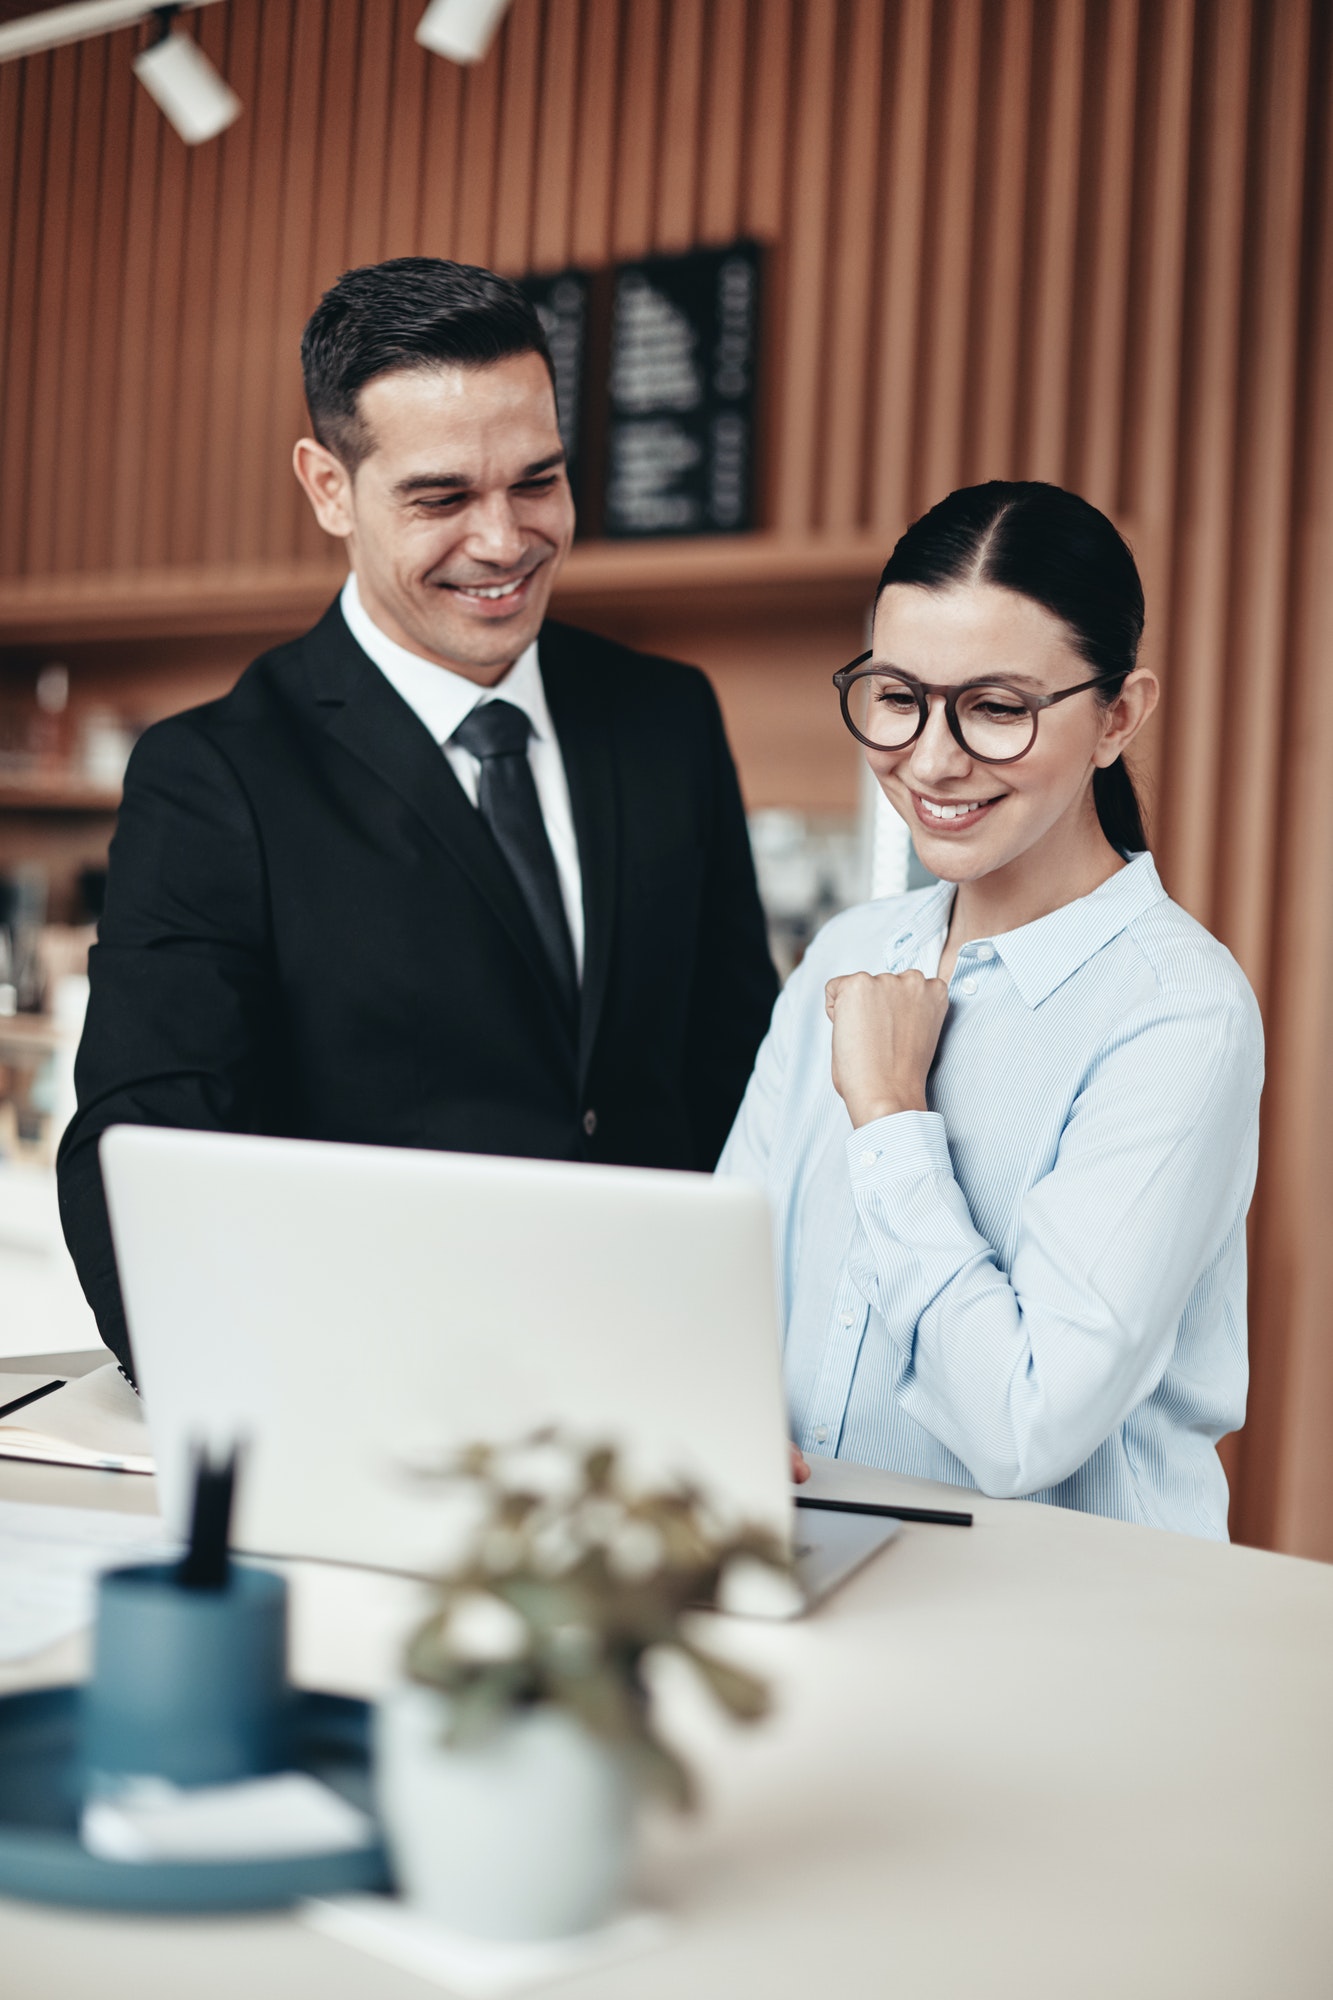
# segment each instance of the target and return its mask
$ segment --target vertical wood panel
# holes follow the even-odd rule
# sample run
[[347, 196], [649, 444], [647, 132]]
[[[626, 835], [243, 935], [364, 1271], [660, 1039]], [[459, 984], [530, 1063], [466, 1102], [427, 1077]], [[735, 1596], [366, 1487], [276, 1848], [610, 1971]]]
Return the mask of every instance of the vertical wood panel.
[[[352, 130], [352, 156], [355, 168], [351, 176], [346, 261], [352, 267], [377, 261], [381, 253], [386, 177], [389, 160], [390, 80], [392, 67], [395, 9], [391, 0], [383, 0], [381, 5], [361, 10], [356, 71], [355, 108]], [[265, 88], [265, 110], [271, 105], [281, 85], [265, 71], [261, 72]], [[272, 41], [280, 22], [276, 10], [265, 12], [266, 45]], [[277, 185], [272, 183], [271, 193], [277, 195]]]
[[512, 8], [504, 26], [503, 81], [497, 164], [496, 218], [492, 257], [496, 269], [518, 275], [531, 264], [533, 173], [536, 152], [537, 100], [541, 54], [542, 15], [537, 0], [525, 0]]
[[65, 324], [61, 330], [59, 373], [59, 414], [55, 452], [57, 468], [63, 468], [55, 503], [50, 546], [51, 567], [59, 574], [78, 568], [81, 556], [80, 482], [69, 478], [69, 467], [82, 464], [89, 434], [101, 425], [102, 415], [90, 405], [90, 377], [101, 312], [94, 290], [100, 186], [99, 165], [104, 149], [107, 72], [107, 42], [103, 39], [81, 46], [75, 120], [70, 256]]
[[779, 467], [776, 503], [777, 526], [789, 531], [806, 529], [812, 521], [818, 479], [829, 214], [829, 149], [833, 118], [836, 38], [839, 9], [832, 4], [811, 0], [797, 13], [800, 24], [794, 145], [798, 168], [792, 185], [789, 233], [791, 263], [801, 274], [801, 283], [790, 286], [786, 300], [781, 434], [776, 442]]
[[[457, 65], [438, 61], [427, 67], [420, 198], [421, 230], [418, 246], [424, 255], [457, 256], [457, 207], [459, 195], [462, 112], [463, 71]], [[321, 273], [321, 284], [329, 282]]]
[[1325, 113], [1333, 98], [1333, 17], [1318, 8], [1311, 10], [1315, 45], [1310, 69], [1307, 219], [1294, 490], [1297, 526], [1292, 548], [1292, 672], [1284, 746], [1284, 791], [1301, 809], [1281, 816], [1274, 933], [1274, 965], [1300, 973], [1274, 979], [1268, 1007], [1270, 1069], [1264, 1114], [1268, 1146], [1254, 1238], [1259, 1283], [1252, 1304], [1252, 1345], [1262, 1363], [1255, 1371], [1246, 1428], [1239, 1441], [1240, 1474], [1232, 1527], [1246, 1539], [1333, 1560], [1333, 1352], [1327, 1336], [1328, 1299], [1333, 1288], [1333, 1237], [1324, 1223], [1333, 1199], [1333, 1054], [1328, 1037], [1328, 995], [1333, 983], [1333, 900], [1327, 893], [1333, 862], [1333, 796], [1326, 779], [1333, 742], [1333, 565], [1333, 378], [1326, 361], [1333, 348], [1333, 136]]
[[741, 233], [740, 200], [747, 44], [745, 0], [714, 0], [707, 46], [707, 63], [703, 86], [705, 101], [701, 167], [702, 181], [699, 216], [699, 237], [705, 243], [726, 243]]
[[571, 207], [577, 101], [579, 38], [579, 9], [568, 0], [547, 0], [543, 44], [543, 68], [539, 104], [540, 128], [538, 137], [539, 163], [535, 178], [532, 246], [532, 264], [538, 270], [551, 271], [564, 267], [571, 259]]
[[[1171, 631], [1172, 607], [1170, 591], [1176, 511], [1182, 320], [1187, 237], [1189, 143], [1195, 23], [1194, 0], [1150, 0], [1143, 10], [1139, 75], [1144, 147], [1136, 168], [1134, 244], [1131, 295], [1142, 301], [1128, 328], [1122, 446], [1122, 515], [1141, 526], [1136, 550], [1151, 605], [1145, 653], [1147, 663], [1165, 667], [1168, 656], [1161, 639]], [[1151, 811], [1161, 792], [1162, 743], [1171, 727], [1173, 696], [1167, 674], [1163, 706], [1133, 760]]]
[[879, 0], [857, 0], [852, 12], [839, 93], [832, 278], [832, 324], [827, 349], [828, 394], [827, 439], [819, 514], [823, 527], [836, 532], [849, 530], [860, 524], [865, 426], [865, 402], [878, 188], [876, 162], [883, 69], [883, 8]]
[[86, 300], [80, 301], [83, 258], [76, 264], [74, 246], [80, 233], [89, 164], [87, 146], [80, 150], [81, 116], [97, 115], [87, 100], [83, 50], [72, 46], [59, 52], [54, 62], [48, 143], [44, 235], [59, 247], [56, 256], [43, 256], [37, 303], [38, 324], [49, 331], [39, 342], [33, 388], [32, 483], [27, 530], [27, 565], [36, 571], [58, 568], [55, 553], [56, 510], [69, 479], [60, 473], [60, 440], [69, 382], [77, 377], [77, 325], [87, 321]]
[[585, 0], [584, 29], [581, 66], [580, 117], [576, 145], [576, 180], [571, 252], [574, 263], [597, 264], [610, 256], [616, 121], [619, 85], [621, 10], [617, 0]]
[[1263, 1001], [1267, 997], [1274, 855], [1280, 787], [1279, 749], [1286, 656], [1292, 485], [1296, 425], [1301, 421], [1294, 394], [1303, 226], [1299, 191], [1304, 154], [1304, 85], [1309, 19], [1304, 3], [1259, 9], [1261, 60], [1255, 64], [1257, 142], [1251, 225], [1255, 240], [1251, 282], [1245, 287], [1246, 315], [1242, 338], [1248, 363], [1242, 396], [1243, 434], [1238, 476], [1248, 518], [1233, 550], [1234, 626], [1232, 726], [1227, 733], [1222, 791], [1229, 804], [1221, 823], [1218, 923]]
[[[287, 125], [290, 113], [292, 16], [290, 8], [260, 10], [258, 97], [253, 109], [252, 139], [253, 149], [251, 219], [248, 233], [246, 307], [241, 331], [244, 389], [235, 449], [240, 462], [234, 490], [231, 547], [240, 560], [258, 559], [268, 546], [268, 520], [280, 484], [284, 491], [289, 480], [288, 449], [273, 431], [274, 384], [270, 339], [281, 288], [280, 257], [283, 206], [288, 194], [285, 179]], [[364, 133], [365, 150], [378, 154], [380, 171], [367, 177], [376, 190], [373, 210], [369, 199], [361, 223], [353, 222], [350, 246], [355, 257], [363, 243], [372, 258], [379, 252], [386, 108], [381, 87], [387, 68], [384, 30], [378, 26], [374, 43], [360, 49], [361, 88], [356, 129]], [[391, 23], [391, 9], [376, 12], [377, 22]]]
[[191, 154], [175, 132], [161, 132], [158, 195], [149, 278], [145, 356], [142, 473], [133, 501], [137, 514], [137, 561], [147, 567], [159, 567], [167, 560], [172, 483], [170, 477], [179, 418], [182, 300], [182, 272], [188, 183], [191, 170]]
[[[315, 303], [320, 288], [313, 267], [313, 219], [317, 196], [315, 148], [301, 139], [318, 128], [320, 78], [323, 64], [325, 13], [321, 0], [294, 0], [288, 106], [289, 136], [282, 176], [277, 285], [273, 322], [269, 332], [267, 369], [271, 388], [271, 441], [280, 460], [277, 483], [269, 495], [266, 514], [269, 551], [280, 556], [297, 555], [317, 530], [288, 466], [290, 447], [309, 427], [301, 385], [298, 348], [299, 332]], [[420, 144], [424, 94], [417, 67], [418, 88], [396, 95], [396, 103], [404, 98], [391, 173], [389, 244], [391, 255], [415, 247], [419, 200]], [[400, 0], [400, 35], [415, 25], [414, 9]], [[411, 215], [412, 232], [395, 237], [396, 224]]]
[[617, 108], [617, 162], [612, 215], [612, 245], [616, 257], [642, 257], [653, 245], [662, 45], [662, 0], [638, 0], [622, 17], [623, 53]]
[[1045, 124], [1033, 278], [1034, 316], [1030, 373], [1026, 387], [1027, 435], [1025, 458], [1028, 476], [1060, 483], [1066, 476], [1067, 411], [1071, 357], [1079, 177], [1084, 0], [1065, 0], [1042, 15], [1045, 32], [1036, 45], [1045, 73]]
[[981, 0], [950, 0], [943, 60], [943, 102], [936, 148], [937, 172], [932, 177], [930, 248], [924, 275], [924, 311], [932, 332], [922, 357], [923, 390], [920, 491], [926, 505], [961, 483], [972, 271], [978, 92], [981, 49]]
[[[127, 71], [133, 36], [124, 33], [109, 38], [106, 45], [104, 154], [98, 178], [98, 203], [92, 286], [96, 315], [88, 388], [89, 427], [84, 456], [85, 477], [74, 500], [78, 510], [78, 551], [74, 566], [96, 572], [109, 566], [111, 558], [110, 504], [117, 444], [118, 410], [114, 391], [119, 369], [119, 335], [125, 260], [124, 251], [131, 195], [129, 134], [135, 86]], [[203, 543], [197, 538], [189, 547], [189, 556], [196, 558]], [[200, 403], [207, 406], [207, 383], [201, 383]]]
[[21, 183], [19, 150], [20, 110], [25, 72], [18, 64], [0, 65], [0, 384], [9, 376], [10, 309], [13, 295], [13, 261]]
[[793, 0], [757, 0], [754, 14], [754, 85], [749, 125], [745, 196], [745, 229], [759, 238], [778, 239], [782, 234], [790, 144], [793, 29]]
[[60, 396], [59, 372], [60, 334], [65, 320], [73, 162], [68, 140], [73, 125], [79, 49], [67, 46], [56, 51], [51, 58], [43, 182], [42, 247], [38, 260], [36, 295], [33, 303], [36, 325], [28, 440], [31, 471], [30, 494], [24, 528], [24, 567], [45, 571], [51, 567], [51, 530], [56, 487], [56, 449]]
[[685, 251], [696, 239], [696, 203], [698, 175], [704, 18], [703, 0], [672, 0], [667, 40], [660, 168], [657, 196], [656, 248], [663, 251]]
[[12, 242], [9, 323], [5, 375], [0, 381], [0, 489], [6, 501], [0, 508], [0, 574], [20, 572], [25, 568], [24, 524], [29, 501], [32, 374], [36, 341], [35, 312], [42, 242], [48, 91], [52, 58], [44, 54], [24, 62], [17, 121], [20, 192]]
[[1250, 37], [1248, 0], [1226, 0], [1206, 24], [1202, 55], [1201, 96], [1193, 180], [1198, 217], [1183, 343], [1192, 360], [1183, 380], [1181, 501], [1168, 698], [1190, 723], [1173, 737], [1170, 778], [1160, 810], [1161, 832], [1172, 856], [1174, 893], [1204, 922], [1211, 921], [1229, 628], [1228, 596], [1213, 585], [1225, 571], [1232, 520], [1246, 163], [1245, 134]]
[[[124, 284], [122, 289], [118, 376], [115, 392], [119, 432], [110, 488], [110, 558], [113, 567], [130, 568], [139, 563], [141, 506], [148, 470], [144, 449], [152, 368], [148, 339], [152, 305], [152, 278], [162, 180], [160, 157], [167, 135], [163, 121], [143, 90], [133, 91], [130, 130], [130, 202], [127, 216]], [[227, 385], [235, 397], [235, 377]], [[225, 538], [218, 553], [227, 553]]]
[[[204, 454], [207, 435], [207, 406], [201, 390], [208, 377], [217, 242], [220, 151], [212, 146], [197, 150], [190, 158], [188, 205], [181, 286], [182, 298], [178, 335], [180, 388], [174, 427], [174, 446], [169, 459], [170, 478], [161, 482], [168, 497], [164, 561], [185, 562], [200, 543], [203, 505], [208, 475]], [[218, 8], [196, 17], [199, 41], [206, 54], [222, 70], [226, 61], [226, 24]]]
[[1081, 232], [1090, 248], [1086, 294], [1086, 365], [1078, 377], [1075, 400], [1081, 447], [1074, 476], [1080, 491], [1104, 510], [1114, 510], [1117, 501], [1125, 351], [1125, 324], [1128, 307], [1139, 13], [1137, 0], [1108, 0], [1104, 37], [1088, 75], [1087, 92], [1100, 114], [1100, 142], [1089, 176]]
[[[414, 30], [420, 17], [414, 0], [397, 0], [392, 46], [389, 97], [390, 110], [381, 254], [388, 258], [418, 253], [420, 241], [420, 213], [422, 134], [428, 69], [419, 59]], [[293, 137], [308, 128], [310, 113], [298, 103], [304, 89], [309, 88], [310, 72], [301, 73], [298, 52], [293, 48], [291, 126]], [[292, 197], [284, 188], [284, 206], [289, 209]], [[305, 151], [294, 143], [292, 152]], [[289, 161], [289, 176], [296, 162]]]
[[[244, 345], [245, 303], [250, 267], [250, 230], [254, 161], [254, 120], [248, 112], [218, 140], [218, 240], [208, 430], [205, 452], [207, 471], [203, 526], [203, 553], [207, 559], [224, 560], [230, 557], [235, 495], [240, 475], [234, 442], [240, 425], [243, 383], [255, 379], [246, 371]], [[258, 57], [258, 10], [229, 8], [225, 73], [247, 107], [253, 105]], [[330, 261], [339, 261], [345, 230], [346, 165], [348, 126], [343, 126], [340, 149], [328, 143], [327, 129], [323, 136], [321, 173], [327, 173], [337, 215], [324, 221], [325, 231], [337, 234], [337, 247]], [[144, 92], [134, 89], [134, 118], [143, 117]], [[350, 125], [350, 91], [346, 108]]]
[[911, 485], [911, 444], [916, 397], [919, 314], [919, 285], [925, 210], [932, 0], [899, 0], [883, 178], [887, 194], [880, 258], [882, 277], [878, 317], [881, 334], [874, 384], [873, 458], [870, 475], [872, 521], [892, 540], [907, 526]]
[[973, 366], [970, 478], [977, 480], [1010, 474], [1016, 464], [1015, 429], [1024, 297], [1023, 270], [1033, 23], [1032, 0], [1002, 0], [995, 61], [983, 111], [981, 150], [987, 165], [980, 184], [981, 211], [976, 248], [979, 308]]
[[459, 188], [454, 247], [449, 253], [464, 262], [485, 265], [492, 254], [498, 122], [504, 41], [503, 36], [494, 44], [485, 61], [470, 67], [463, 73], [462, 143], [459, 158]]

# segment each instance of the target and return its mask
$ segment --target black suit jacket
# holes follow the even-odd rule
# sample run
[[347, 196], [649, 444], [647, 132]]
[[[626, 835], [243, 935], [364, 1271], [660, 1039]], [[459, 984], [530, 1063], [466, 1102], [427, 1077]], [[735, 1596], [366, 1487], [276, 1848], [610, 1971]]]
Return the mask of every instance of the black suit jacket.
[[713, 1166], [742, 1094], [776, 994], [739, 792], [714, 695], [701, 672], [550, 622], [539, 637], [543, 680], [568, 779], [583, 881], [587, 945], [579, 1022], [567, 1025], [526, 906], [489, 833], [429, 732], [353, 640], [335, 602], [314, 631], [257, 659], [227, 697], [153, 726], [135, 748], [112, 848], [105, 910], [90, 961], [90, 1006], [76, 1067], [79, 1106], [57, 1163], [65, 1235], [106, 1344], [126, 1363], [130, 1354], [95, 1151], [99, 1134], [117, 1121], [303, 1136], [346, 1141], [700, 1169]]

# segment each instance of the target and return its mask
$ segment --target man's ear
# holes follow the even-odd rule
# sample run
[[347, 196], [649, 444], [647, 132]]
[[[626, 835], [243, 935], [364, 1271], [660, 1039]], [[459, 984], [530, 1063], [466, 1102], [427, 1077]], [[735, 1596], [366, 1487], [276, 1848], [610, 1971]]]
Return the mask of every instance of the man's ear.
[[310, 503], [318, 523], [325, 533], [344, 540], [353, 532], [354, 523], [351, 502], [352, 475], [337, 456], [311, 437], [303, 437], [297, 441], [293, 453], [293, 465], [296, 476]]
[[1126, 679], [1118, 695], [1107, 711], [1105, 730], [1094, 754], [1094, 762], [1098, 767], [1108, 768], [1121, 755], [1155, 710], [1160, 696], [1160, 686], [1156, 676], [1150, 669], [1136, 668]]

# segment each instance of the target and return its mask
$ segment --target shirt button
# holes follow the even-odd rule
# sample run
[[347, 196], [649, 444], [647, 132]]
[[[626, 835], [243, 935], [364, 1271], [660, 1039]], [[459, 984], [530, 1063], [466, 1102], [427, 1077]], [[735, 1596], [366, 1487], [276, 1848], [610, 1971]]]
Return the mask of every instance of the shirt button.
[[584, 1114], [582, 1120], [582, 1126], [586, 1135], [590, 1137], [595, 1134], [598, 1122], [597, 1115], [594, 1109], [589, 1108]]
[[828, 1426], [820, 1425], [815, 1428], [812, 1434], [815, 1441], [821, 1443], [826, 1441], [828, 1436]]
[[959, 991], [965, 995], [973, 995], [977, 990], [977, 980], [972, 977], [967, 977], [959, 982]]
[[866, 1149], [859, 1154], [859, 1162], [864, 1166], [869, 1166], [874, 1164], [878, 1156], [874, 1150]]
[[841, 1315], [841, 1323], [844, 1327], [849, 1328], [854, 1324], [854, 1316], [850, 1313], [845, 1313]]
[[981, 944], [977, 946], [975, 954], [978, 960], [985, 962], [989, 961], [995, 956], [993, 947], [988, 944]]

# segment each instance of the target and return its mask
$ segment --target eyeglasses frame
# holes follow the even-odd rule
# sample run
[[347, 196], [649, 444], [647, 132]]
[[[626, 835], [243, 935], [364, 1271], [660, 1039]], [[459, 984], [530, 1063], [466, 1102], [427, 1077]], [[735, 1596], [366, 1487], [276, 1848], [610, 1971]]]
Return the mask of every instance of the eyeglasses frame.
[[[895, 668], [864, 665], [873, 658], [873, 648], [833, 674], [832, 681], [839, 691], [843, 720], [854, 737], [867, 748], [880, 751], [891, 748], [894, 754], [911, 747], [921, 737], [929, 721], [931, 701], [936, 697], [944, 698], [946, 719], [952, 738], [970, 759], [992, 765], [1012, 764], [1028, 754], [1036, 744], [1040, 712], [1072, 696], [1107, 683], [1105, 677], [1098, 677], [1046, 696], [1034, 696], [1004, 680], [986, 676], [951, 685], [925, 684]], [[1032, 735], [1023, 750], [1004, 758], [987, 756], [975, 751], [965, 740], [957, 716], [958, 697], [976, 687], [993, 687], [1011, 695], [1028, 709], [1032, 720]], [[867, 737], [852, 722], [849, 710], [849, 690], [856, 680], [868, 678], [872, 673], [895, 679], [917, 695], [919, 719], [915, 732], [901, 745], [887, 746]]]

